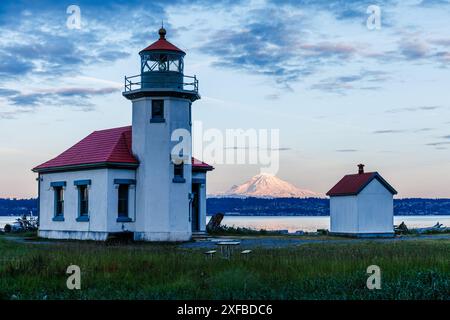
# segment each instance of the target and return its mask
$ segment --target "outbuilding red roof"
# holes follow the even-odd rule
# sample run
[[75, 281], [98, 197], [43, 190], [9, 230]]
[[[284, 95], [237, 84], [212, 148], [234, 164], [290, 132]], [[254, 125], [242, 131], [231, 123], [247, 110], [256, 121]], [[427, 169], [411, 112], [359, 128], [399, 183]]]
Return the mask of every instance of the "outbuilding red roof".
[[[82, 166], [90, 166], [90, 167], [111, 165], [116, 166], [137, 167], [139, 163], [132, 153], [132, 126], [109, 129], [94, 132], [58, 156], [34, 168], [33, 171], [38, 172], [71, 169]], [[212, 170], [213, 167], [192, 157], [192, 165], [194, 170]]]
[[366, 173], [352, 174], [345, 176], [332, 188], [325, 194], [331, 196], [341, 196], [356, 195], [360, 193], [372, 180], [376, 179], [384, 186], [393, 194], [397, 194], [396, 190], [384, 180], [378, 172], [370, 172]]

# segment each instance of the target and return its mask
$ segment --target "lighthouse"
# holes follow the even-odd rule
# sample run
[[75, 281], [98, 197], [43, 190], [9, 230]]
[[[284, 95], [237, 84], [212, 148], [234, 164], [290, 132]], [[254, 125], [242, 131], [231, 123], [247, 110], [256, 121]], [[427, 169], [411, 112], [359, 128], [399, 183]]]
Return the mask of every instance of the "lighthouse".
[[[198, 80], [194, 77], [184, 75], [184, 62], [185, 52], [175, 46], [166, 39], [166, 30], [162, 27], [159, 31], [159, 39], [140, 52], [140, 75], [125, 78], [125, 90], [122, 95], [132, 101], [132, 152], [141, 164], [136, 171], [137, 177], [137, 189], [141, 191], [136, 198], [137, 220], [141, 221], [140, 225], [136, 226], [135, 239], [139, 240], [160, 241], [177, 241], [190, 240], [192, 233], [192, 181], [191, 154], [181, 154], [179, 159], [173, 159], [172, 152], [176, 144], [182, 142], [185, 147], [182, 152], [188, 152], [191, 148], [191, 109], [192, 103], [200, 98], [198, 91]], [[174, 141], [172, 136], [175, 131], [189, 133], [186, 141]]]
[[132, 234], [135, 240], [146, 241], [186, 241], [195, 236], [203, 236], [206, 231], [206, 175], [213, 167], [191, 157], [191, 104], [200, 98], [197, 77], [184, 75], [184, 52], [166, 40], [166, 30], [161, 27], [157, 41], [140, 51], [140, 74], [125, 78], [123, 96], [132, 102], [132, 126], [95, 131], [58, 156], [34, 168], [34, 172], [38, 173], [39, 189], [39, 236], [47, 238], [89, 240], [105, 240], [118, 233]]

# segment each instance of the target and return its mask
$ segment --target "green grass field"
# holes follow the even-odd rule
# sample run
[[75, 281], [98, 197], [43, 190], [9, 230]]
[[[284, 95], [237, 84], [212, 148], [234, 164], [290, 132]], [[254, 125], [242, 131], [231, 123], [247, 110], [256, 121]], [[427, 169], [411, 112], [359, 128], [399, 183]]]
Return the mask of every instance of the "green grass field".
[[[450, 299], [450, 240], [419, 240], [388, 242], [367, 242], [316, 244], [309, 244], [281, 249], [255, 249], [247, 259], [236, 254], [228, 261], [218, 255], [209, 260], [204, 257], [203, 250], [181, 248], [173, 244], [116, 244], [85, 242], [53, 242], [37, 244], [21, 243], [9, 240], [0, 235], [0, 299], [446, 299]], [[382, 290], [368, 290], [366, 286], [366, 268], [371, 264], [379, 265], [382, 273]], [[81, 267], [81, 290], [68, 290], [66, 286], [66, 269], [71, 263]]]

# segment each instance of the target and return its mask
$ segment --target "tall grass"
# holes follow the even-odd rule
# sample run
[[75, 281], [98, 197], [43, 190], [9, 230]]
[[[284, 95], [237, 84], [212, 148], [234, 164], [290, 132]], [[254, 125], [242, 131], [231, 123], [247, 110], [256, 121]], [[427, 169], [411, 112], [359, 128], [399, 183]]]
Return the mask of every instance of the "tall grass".
[[[89, 242], [73, 242], [32, 245], [10, 242], [0, 238], [0, 299], [243, 299], [449, 299], [450, 285], [450, 244], [448, 240], [418, 240], [387, 243], [363, 242], [340, 244], [311, 244], [282, 249], [255, 249], [248, 258], [236, 254], [228, 261], [217, 256], [207, 260], [201, 250], [183, 249], [171, 244], [145, 244], [113, 245]], [[366, 286], [366, 268], [373, 263], [381, 267], [382, 274], [382, 290], [368, 290]], [[81, 290], [67, 290], [65, 269], [72, 264], [80, 266], [82, 274]]]

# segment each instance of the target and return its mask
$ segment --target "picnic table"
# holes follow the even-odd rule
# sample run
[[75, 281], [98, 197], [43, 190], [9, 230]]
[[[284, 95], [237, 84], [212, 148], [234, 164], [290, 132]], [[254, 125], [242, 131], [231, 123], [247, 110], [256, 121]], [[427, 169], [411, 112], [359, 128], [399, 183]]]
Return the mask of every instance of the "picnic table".
[[221, 253], [224, 258], [229, 259], [234, 251], [236, 247], [240, 245], [240, 241], [222, 241], [216, 243], [220, 248]]

